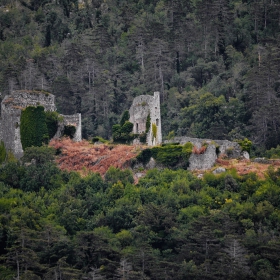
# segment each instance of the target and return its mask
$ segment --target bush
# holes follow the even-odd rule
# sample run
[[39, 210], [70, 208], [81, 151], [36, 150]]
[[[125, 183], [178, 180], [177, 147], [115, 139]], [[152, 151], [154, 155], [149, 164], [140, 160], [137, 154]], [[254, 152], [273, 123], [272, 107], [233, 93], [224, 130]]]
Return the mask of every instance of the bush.
[[129, 111], [126, 110], [126, 112], [125, 110], [120, 121], [120, 126], [122, 126], [126, 123], [125, 122], [129, 121], [130, 115], [129, 116]]
[[192, 153], [193, 145], [191, 142], [188, 142], [184, 144], [182, 150], [182, 157], [186, 164], [190, 163], [189, 162], [189, 159]]
[[24, 151], [27, 147], [36, 146], [42, 146], [43, 143], [48, 143], [49, 138], [47, 126], [46, 121], [46, 115], [44, 111], [44, 107], [42, 106], [32, 107], [34, 106], [29, 106], [22, 111], [20, 123], [20, 133], [22, 146]]
[[51, 111], [47, 111], [46, 113], [45, 111], [46, 118], [46, 122], [48, 133], [49, 139], [52, 139], [56, 133], [58, 129], [58, 123], [60, 119], [61, 118], [57, 112]]
[[241, 146], [242, 151], [248, 151], [246, 152], [250, 153], [252, 146], [252, 141], [251, 141], [246, 138], [242, 139], [244, 140], [239, 140], [235, 141]]
[[94, 136], [91, 141], [92, 143], [99, 142], [106, 144], [110, 143], [108, 142], [110, 141], [106, 140], [103, 138], [99, 136]]
[[76, 127], [72, 125], [68, 125], [64, 126], [63, 136], [70, 137], [70, 139], [73, 139], [74, 136], [76, 131]]
[[24, 163], [29, 162], [34, 159], [36, 162], [36, 164], [43, 164], [51, 161], [54, 160], [55, 149], [51, 147], [46, 146], [36, 147], [32, 146], [34, 147], [27, 147], [22, 158], [22, 160]]
[[269, 158], [273, 159], [278, 158], [280, 158], [280, 145], [276, 145], [278, 146], [275, 148], [271, 148], [271, 149], [266, 151], [265, 154], [266, 157]]
[[5, 160], [7, 155], [4, 143], [3, 141], [0, 141], [0, 164], [4, 162]]
[[136, 157], [137, 159], [137, 160], [144, 164], [147, 164], [152, 156], [152, 153], [151, 148], [150, 150], [149, 148], [144, 150]]
[[137, 157], [138, 161], [144, 164], [148, 163], [151, 157], [152, 157], [159, 163], [169, 167], [173, 167], [182, 162], [186, 165], [188, 164], [189, 158], [192, 152], [192, 149], [193, 145], [189, 142], [184, 145], [185, 146], [179, 145], [174, 145], [170, 144], [159, 147], [155, 147], [146, 149], [141, 152]]

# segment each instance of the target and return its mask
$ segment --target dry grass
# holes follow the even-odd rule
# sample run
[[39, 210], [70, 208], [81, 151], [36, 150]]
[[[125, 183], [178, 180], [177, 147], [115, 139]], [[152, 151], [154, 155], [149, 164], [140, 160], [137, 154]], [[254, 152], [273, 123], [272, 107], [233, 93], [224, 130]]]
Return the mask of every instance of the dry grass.
[[252, 172], [256, 173], [259, 178], [263, 179], [265, 178], [265, 174], [269, 166], [273, 166], [278, 167], [280, 166], [280, 162], [276, 162], [272, 164], [264, 164], [260, 163], [252, 162], [249, 160], [242, 160], [232, 159], [228, 160], [222, 159], [217, 159], [217, 166], [219, 166], [223, 167], [227, 169], [236, 169], [238, 174], [240, 175], [244, 175]]
[[201, 148], [199, 148], [195, 146], [194, 146], [192, 150], [193, 153], [196, 154], [204, 154], [207, 148], [207, 146], [201, 146]]
[[98, 145], [94, 145], [84, 140], [80, 142], [74, 142], [67, 138], [65, 139], [53, 140], [49, 143], [53, 148], [61, 150], [61, 154], [57, 157], [56, 161], [61, 169], [71, 171], [77, 171], [83, 174], [87, 173], [89, 171], [98, 172], [103, 176], [111, 165], [118, 168], [125, 168], [129, 167], [130, 161], [133, 158], [137, 155], [137, 151], [135, 146], [121, 145], [108, 145], [102, 144]]
[[[112, 166], [123, 169], [130, 167], [131, 158], [132, 160], [144, 146], [113, 145], [107, 145], [103, 144], [97, 145], [90, 144], [88, 141], [74, 142], [67, 138], [56, 140], [51, 141], [50, 145], [56, 149], [61, 150], [61, 154], [57, 156], [56, 160], [61, 169], [71, 171], [77, 171], [82, 174], [86, 175], [90, 171], [97, 172], [104, 175], [110, 166]], [[244, 175], [252, 172], [256, 173], [259, 178], [264, 178], [268, 167], [272, 165], [276, 168], [280, 167], [280, 160], [276, 161], [271, 164], [264, 164], [252, 162], [248, 160], [227, 159], [225, 157], [217, 159], [215, 168], [219, 166], [229, 169], [236, 169], [239, 175]], [[200, 171], [196, 171], [200, 174], [205, 172]], [[137, 177], [134, 181], [138, 181]], [[200, 154], [202, 152], [196, 151]]]

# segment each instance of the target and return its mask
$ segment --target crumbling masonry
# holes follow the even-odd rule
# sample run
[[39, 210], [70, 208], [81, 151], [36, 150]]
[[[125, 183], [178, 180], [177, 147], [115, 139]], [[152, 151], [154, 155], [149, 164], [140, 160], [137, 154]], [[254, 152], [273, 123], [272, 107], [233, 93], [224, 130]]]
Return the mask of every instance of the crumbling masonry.
[[133, 133], [137, 134], [141, 134], [146, 132], [146, 122], [149, 114], [150, 116], [150, 128], [148, 132], [147, 131], [147, 136], [146, 141], [149, 146], [153, 146], [158, 145], [162, 143], [161, 121], [160, 110], [160, 92], [154, 92], [154, 96], [148, 95], [141, 95], [136, 97], [133, 101], [133, 103], [129, 111], [130, 115], [129, 121], [133, 124]]
[[[47, 92], [19, 90], [21, 91], [15, 91], [10, 95], [6, 95], [1, 104], [0, 136], [0, 139], [4, 142], [6, 150], [10, 150], [18, 159], [23, 155], [23, 151], [20, 136], [20, 122], [21, 114], [22, 110], [29, 106], [36, 106], [40, 105], [44, 107], [45, 111], [56, 111], [55, 100], [55, 96]], [[76, 131], [73, 140], [76, 141], [81, 141], [81, 114], [75, 114], [73, 115], [61, 115], [63, 120], [59, 123], [57, 132], [54, 138], [57, 138], [61, 136], [63, 129], [65, 125], [72, 125], [76, 127]]]

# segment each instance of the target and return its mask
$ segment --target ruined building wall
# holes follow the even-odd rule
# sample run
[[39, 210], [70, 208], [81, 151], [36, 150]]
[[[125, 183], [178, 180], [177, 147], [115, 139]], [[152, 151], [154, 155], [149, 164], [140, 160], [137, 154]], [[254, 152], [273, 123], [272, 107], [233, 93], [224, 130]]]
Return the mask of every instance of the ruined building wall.
[[57, 132], [53, 138], [60, 138], [62, 135], [64, 128], [64, 126], [69, 125], [71, 125], [76, 127], [76, 131], [73, 138], [74, 141], [78, 142], [82, 140], [81, 123], [81, 115], [79, 112], [78, 114], [70, 115], [61, 115], [63, 118], [64, 119], [60, 122], [59, 123]]
[[[160, 93], [155, 91], [154, 96], [148, 95], [141, 95], [135, 98], [131, 107], [129, 111], [130, 117], [129, 121], [133, 124], [133, 133], [137, 134], [146, 133], [146, 123], [148, 115], [150, 114], [151, 122], [150, 129], [147, 135], [147, 144], [151, 146], [161, 144], [162, 140], [161, 126], [160, 107]], [[153, 139], [152, 132], [152, 124], [156, 124], [157, 128], [157, 134], [155, 139]]]
[[[44, 107], [46, 111], [56, 111], [55, 100], [55, 96], [49, 93], [37, 91], [29, 91], [21, 90], [19, 91], [15, 91], [10, 95], [5, 96], [1, 104], [0, 136], [5, 145], [5, 149], [12, 151], [17, 158], [19, 158], [23, 155], [23, 151], [20, 136], [20, 119], [22, 110], [29, 106], [36, 106], [40, 105]], [[76, 132], [74, 138], [75, 141], [81, 141], [81, 114], [77, 114], [72, 116], [65, 116], [64, 121], [67, 124], [72, 124], [76, 126]]]

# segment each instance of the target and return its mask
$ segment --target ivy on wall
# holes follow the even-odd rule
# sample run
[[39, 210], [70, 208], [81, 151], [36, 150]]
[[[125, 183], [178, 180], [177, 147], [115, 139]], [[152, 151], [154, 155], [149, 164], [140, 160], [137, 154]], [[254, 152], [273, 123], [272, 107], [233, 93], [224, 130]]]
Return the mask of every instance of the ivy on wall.
[[7, 153], [6, 152], [5, 146], [3, 141], [0, 141], [0, 164], [4, 162], [6, 158]]
[[29, 106], [22, 111], [20, 123], [20, 133], [22, 146], [24, 151], [27, 147], [36, 146], [40, 146], [44, 143], [47, 143], [49, 139], [48, 130], [46, 122], [46, 115], [44, 111], [44, 107], [42, 106], [32, 107], [34, 106]]

